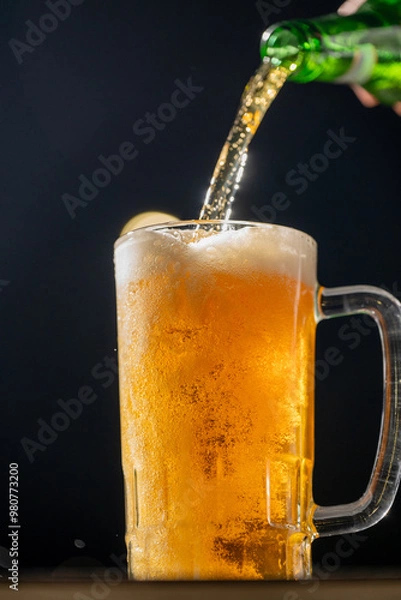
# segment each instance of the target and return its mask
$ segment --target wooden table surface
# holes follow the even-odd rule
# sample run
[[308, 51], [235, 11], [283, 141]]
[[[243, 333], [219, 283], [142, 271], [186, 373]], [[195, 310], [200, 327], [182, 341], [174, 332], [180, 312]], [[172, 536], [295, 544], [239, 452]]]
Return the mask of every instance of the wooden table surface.
[[8, 589], [6, 584], [0, 585], [0, 598], [16, 598], [20, 600], [57, 600], [61, 599], [80, 600], [249, 600], [401, 600], [401, 579], [394, 579], [345, 580], [297, 582], [154, 582], [132, 582], [106, 583], [100, 579], [98, 581], [40, 582], [28, 582], [20, 581], [18, 593]]

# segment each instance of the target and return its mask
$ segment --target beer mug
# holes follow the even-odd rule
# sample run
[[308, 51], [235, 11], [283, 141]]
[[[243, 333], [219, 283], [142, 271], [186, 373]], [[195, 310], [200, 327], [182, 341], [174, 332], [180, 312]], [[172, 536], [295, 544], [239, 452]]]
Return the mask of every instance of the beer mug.
[[[306, 233], [282, 226], [242, 222], [194, 221], [164, 224], [135, 230], [118, 239], [115, 248], [123, 469], [126, 500], [126, 536], [129, 576], [137, 580], [282, 579], [308, 578], [311, 574], [311, 543], [316, 537], [354, 532], [370, 527], [384, 516], [392, 504], [400, 479], [400, 402], [398, 392], [400, 376], [401, 304], [390, 294], [376, 287], [356, 286], [327, 289], [316, 284], [317, 245]], [[353, 503], [336, 506], [319, 506], [313, 501], [315, 328], [322, 319], [362, 313], [373, 317], [381, 333], [384, 367], [384, 403], [380, 440], [372, 475], [364, 495]]]

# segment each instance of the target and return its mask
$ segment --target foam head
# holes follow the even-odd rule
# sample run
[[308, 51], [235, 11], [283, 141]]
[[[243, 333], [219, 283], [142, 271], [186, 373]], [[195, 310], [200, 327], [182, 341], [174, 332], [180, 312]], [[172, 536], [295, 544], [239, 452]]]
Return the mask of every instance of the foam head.
[[306, 285], [313, 286], [316, 280], [316, 244], [312, 238], [304, 233], [294, 229], [269, 224], [257, 225], [250, 223], [231, 223], [220, 225], [219, 231], [206, 224], [199, 227], [193, 223], [177, 223], [173, 225], [139, 229], [117, 240], [115, 255], [117, 283], [127, 282], [140, 278], [145, 278], [164, 271], [173, 273], [184, 268], [193, 271], [219, 271], [232, 272], [239, 276], [245, 276], [253, 272], [272, 272], [303, 281]]

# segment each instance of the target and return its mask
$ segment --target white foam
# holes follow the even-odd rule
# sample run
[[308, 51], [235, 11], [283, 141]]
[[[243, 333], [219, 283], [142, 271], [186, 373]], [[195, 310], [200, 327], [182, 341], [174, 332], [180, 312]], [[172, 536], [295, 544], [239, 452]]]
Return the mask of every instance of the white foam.
[[205, 230], [187, 230], [161, 228], [137, 230], [119, 241], [116, 246], [116, 266], [117, 278], [119, 282], [150, 276], [157, 272], [167, 270], [173, 274], [184, 268], [207, 270], [231, 271], [243, 275], [250, 271], [265, 272], [275, 272], [295, 278], [299, 278], [309, 285], [314, 285], [316, 277], [316, 246], [312, 238], [301, 232], [288, 228], [270, 225], [246, 226], [239, 229], [229, 229], [219, 232], [212, 232]]

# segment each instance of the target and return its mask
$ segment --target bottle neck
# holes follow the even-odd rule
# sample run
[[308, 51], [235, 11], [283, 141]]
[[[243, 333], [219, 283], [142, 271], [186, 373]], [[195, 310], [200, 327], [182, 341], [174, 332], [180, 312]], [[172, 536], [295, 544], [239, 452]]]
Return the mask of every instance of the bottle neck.
[[262, 37], [261, 52], [263, 58], [268, 57], [274, 65], [285, 67], [290, 73], [289, 79], [298, 82], [307, 82], [315, 80], [359, 83], [363, 84], [368, 79], [377, 59], [376, 51], [371, 32], [392, 24], [395, 18], [387, 18], [372, 8], [377, 2], [371, 1], [356, 14], [341, 18], [336, 14], [312, 20], [298, 20], [282, 22], [266, 30]]

